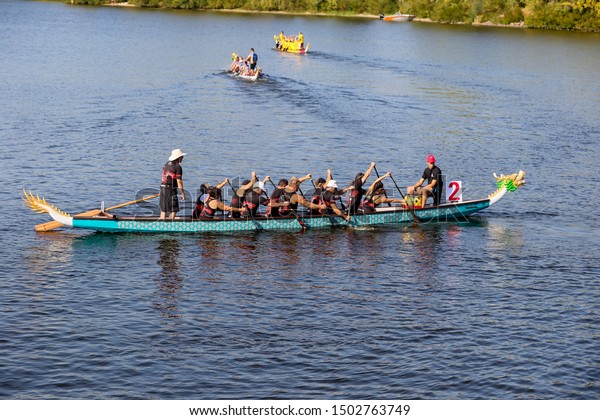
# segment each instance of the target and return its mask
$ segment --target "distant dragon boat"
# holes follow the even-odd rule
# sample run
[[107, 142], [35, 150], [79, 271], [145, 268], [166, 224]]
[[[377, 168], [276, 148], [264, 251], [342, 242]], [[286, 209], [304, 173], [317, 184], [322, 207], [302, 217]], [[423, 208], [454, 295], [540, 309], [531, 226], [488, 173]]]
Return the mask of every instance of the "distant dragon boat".
[[[255, 71], [248, 71], [248, 68], [246, 67], [246, 63], [242, 56], [232, 52], [232, 63], [229, 69], [226, 70], [227, 73], [235, 77], [243, 79], [248, 80], [256, 81], [263, 73], [261, 68], [257, 66]], [[236, 61], [240, 65], [235, 66]]]
[[256, 81], [262, 74], [262, 69], [258, 66], [255, 74], [251, 75], [247, 74], [237, 73], [230, 72], [231, 75], [237, 78], [241, 78], [242, 79]]
[[71, 216], [45, 200], [29, 192], [24, 191], [23, 199], [28, 207], [38, 213], [48, 213], [55, 222], [69, 227], [87, 229], [102, 232], [138, 232], [153, 233], [176, 232], [225, 232], [248, 231], [286, 231], [313, 228], [327, 228], [339, 226], [362, 227], [370, 226], [453, 221], [460, 221], [496, 203], [508, 192], [514, 191], [525, 183], [525, 171], [520, 171], [514, 174], [497, 176], [497, 190], [484, 199], [445, 203], [438, 206], [427, 206], [423, 208], [389, 207], [376, 208], [376, 212], [352, 215], [351, 220], [347, 221], [334, 215], [311, 215], [301, 212], [289, 216], [273, 217], [262, 216], [239, 218], [231, 218], [224, 215], [213, 218], [192, 219], [191, 217], [178, 217], [173, 220], [160, 220], [155, 216], [121, 216], [93, 210], [77, 216]]
[[274, 35], [274, 39], [276, 44], [275, 49], [279, 51], [284, 52], [296, 54], [307, 54], [310, 47], [310, 43], [306, 43], [306, 47], [300, 47], [300, 43], [295, 41], [285, 41], [282, 43], [277, 35]]

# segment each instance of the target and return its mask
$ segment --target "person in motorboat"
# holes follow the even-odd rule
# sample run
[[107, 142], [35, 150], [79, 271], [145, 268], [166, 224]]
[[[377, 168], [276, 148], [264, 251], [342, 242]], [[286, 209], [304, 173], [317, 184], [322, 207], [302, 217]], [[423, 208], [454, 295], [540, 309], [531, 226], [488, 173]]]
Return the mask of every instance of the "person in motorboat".
[[[421, 206], [424, 207], [429, 196], [433, 196], [433, 205], [436, 206], [440, 204], [441, 195], [443, 184], [441, 169], [435, 165], [436, 160], [433, 154], [429, 154], [426, 158], [427, 167], [425, 169], [421, 178], [414, 185], [407, 188], [407, 193], [410, 195], [421, 195]], [[425, 181], [427, 181], [427, 186], [422, 186]]]
[[362, 198], [365, 192], [363, 186], [368, 178], [375, 167], [375, 162], [371, 162], [369, 167], [365, 173], [359, 172], [355, 177], [351, 184], [350, 184], [353, 188], [348, 196], [347, 201], [348, 210], [349, 214], [353, 214], [357, 212], [359, 208], [362, 201]]
[[375, 180], [367, 190], [361, 203], [359, 210], [365, 213], [370, 213], [375, 212], [376, 207], [384, 203], [404, 203], [405, 200], [398, 198], [388, 198], [382, 181], [386, 178], [391, 176], [391, 172], [388, 172]]
[[323, 199], [326, 209], [321, 211], [324, 214], [335, 214], [340, 217], [344, 218], [346, 221], [350, 221], [351, 217], [349, 214], [346, 214], [339, 209], [335, 203], [338, 186], [336, 181], [332, 179], [327, 183], [325, 187], [325, 191], [323, 194]]
[[160, 212], [159, 220], [165, 220], [167, 213], [170, 213], [169, 219], [173, 221], [179, 209], [179, 202], [177, 196], [177, 190], [179, 189], [181, 196], [181, 200], [185, 202], [185, 195], [182, 178], [182, 170], [181, 163], [186, 153], [183, 153], [181, 149], [174, 149], [171, 153], [169, 160], [163, 167], [160, 188], [160, 196], [159, 200]]

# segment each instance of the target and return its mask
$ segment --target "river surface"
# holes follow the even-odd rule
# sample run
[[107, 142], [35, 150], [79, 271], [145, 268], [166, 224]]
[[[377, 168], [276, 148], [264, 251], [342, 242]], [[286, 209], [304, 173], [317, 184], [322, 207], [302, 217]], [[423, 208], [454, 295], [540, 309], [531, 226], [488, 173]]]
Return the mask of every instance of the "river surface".
[[[0, 1], [0, 135], [3, 181], [0, 191], [0, 399], [600, 399], [600, 246], [599, 233], [600, 34], [381, 22], [376, 19], [309, 17], [70, 6], [62, 2]], [[247, 176], [253, 170], [276, 179], [309, 173], [319, 177], [329, 168], [342, 186], [375, 160], [380, 173], [390, 170], [401, 187], [413, 184], [421, 176], [427, 153], [435, 154], [447, 180], [462, 180], [465, 199], [483, 198], [496, 189], [493, 174], [527, 171], [527, 184], [468, 222], [280, 233], [150, 235], [94, 233], [67, 229], [41, 234], [32, 229], [49, 218], [26, 209], [19, 196], [25, 187], [71, 214], [132, 200], [140, 190], [158, 188], [161, 167], [174, 147], [188, 152], [183, 164], [189, 206], [200, 183]], [[254, 83], [226, 75], [232, 52], [246, 54], [254, 46], [266, 77]], [[312, 51], [304, 57], [275, 52], [272, 35], [302, 31]], [[128, 212], [149, 212], [156, 203]]]

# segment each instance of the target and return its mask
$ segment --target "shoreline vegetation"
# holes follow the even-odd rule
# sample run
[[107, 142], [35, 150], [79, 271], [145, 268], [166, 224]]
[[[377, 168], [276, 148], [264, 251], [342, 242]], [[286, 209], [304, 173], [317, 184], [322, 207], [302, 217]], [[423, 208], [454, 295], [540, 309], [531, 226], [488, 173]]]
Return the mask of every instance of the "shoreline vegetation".
[[416, 15], [415, 21], [424, 22], [486, 26], [517, 27], [521, 28], [563, 30], [590, 32], [600, 32], [600, 1], [594, 0], [411, 0], [228, 0], [54, 0], [79, 5], [102, 5], [122, 7], [137, 7], [216, 11], [242, 13], [265, 13], [369, 18], [378, 19], [381, 14], [389, 15], [399, 12]]

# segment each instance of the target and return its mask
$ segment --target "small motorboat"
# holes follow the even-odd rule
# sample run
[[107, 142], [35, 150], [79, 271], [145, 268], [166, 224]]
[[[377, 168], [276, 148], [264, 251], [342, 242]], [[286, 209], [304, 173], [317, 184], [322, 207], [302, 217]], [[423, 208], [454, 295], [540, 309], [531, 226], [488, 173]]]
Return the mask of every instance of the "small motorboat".
[[400, 22], [411, 21], [417, 16], [398, 12], [393, 15], [387, 15], [381, 14], [380, 17], [381, 20], [387, 21]]

